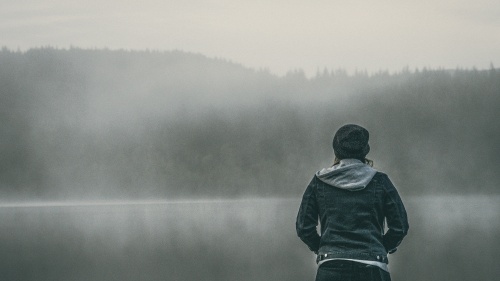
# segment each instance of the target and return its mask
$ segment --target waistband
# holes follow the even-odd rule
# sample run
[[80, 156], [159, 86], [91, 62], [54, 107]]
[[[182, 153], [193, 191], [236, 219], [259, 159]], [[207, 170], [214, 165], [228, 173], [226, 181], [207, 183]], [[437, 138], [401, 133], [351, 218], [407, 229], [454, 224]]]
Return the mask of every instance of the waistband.
[[[361, 260], [366, 260], [364, 259], [358, 259], [348, 258], [336, 255], [325, 253], [326, 254], [321, 254], [317, 255], [316, 262], [317, 263], [319, 263], [324, 260], [340, 259], [341, 260], [350, 260], [354, 261]], [[388, 262], [388, 257], [386, 256], [377, 255], [377, 256], [373, 257], [377, 260], [373, 262], [378, 262], [387, 264]]]
[[374, 266], [379, 268], [387, 272], [389, 272], [388, 264], [384, 263], [375, 261], [361, 260], [354, 259], [334, 258], [328, 258], [326, 259], [318, 260], [317, 264], [320, 266], [325, 263], [327, 263], [333, 266], [338, 267], [355, 269], [356, 268], [365, 268], [370, 266]]

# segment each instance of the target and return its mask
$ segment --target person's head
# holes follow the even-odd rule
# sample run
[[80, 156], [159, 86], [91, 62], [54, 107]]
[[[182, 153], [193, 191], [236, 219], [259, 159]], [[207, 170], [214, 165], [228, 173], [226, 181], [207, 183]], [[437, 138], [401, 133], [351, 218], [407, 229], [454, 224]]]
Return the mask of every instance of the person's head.
[[349, 158], [353, 159], [357, 159], [365, 163], [370, 163], [373, 161], [366, 159], [366, 156], [370, 150], [370, 147], [368, 143], [369, 137], [369, 132], [364, 128], [358, 125], [352, 124], [347, 124], [338, 129], [333, 139], [333, 148], [336, 160], [335, 162], [339, 162], [340, 160]]

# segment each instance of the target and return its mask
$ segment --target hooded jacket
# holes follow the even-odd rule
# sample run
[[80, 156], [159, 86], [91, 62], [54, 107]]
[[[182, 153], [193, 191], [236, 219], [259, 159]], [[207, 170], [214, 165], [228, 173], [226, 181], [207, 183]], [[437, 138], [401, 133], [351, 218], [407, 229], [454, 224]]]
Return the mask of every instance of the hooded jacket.
[[[402, 201], [396, 189], [386, 174], [380, 172], [356, 159], [342, 159], [340, 163], [330, 168], [317, 172], [305, 190], [296, 220], [296, 230], [299, 237], [308, 247], [318, 255], [318, 261], [325, 259], [349, 259], [388, 263], [387, 253], [393, 253], [406, 235], [409, 228], [406, 211]], [[384, 233], [384, 223], [386, 219], [388, 231]], [[319, 235], [317, 230], [318, 220], [321, 226]]]

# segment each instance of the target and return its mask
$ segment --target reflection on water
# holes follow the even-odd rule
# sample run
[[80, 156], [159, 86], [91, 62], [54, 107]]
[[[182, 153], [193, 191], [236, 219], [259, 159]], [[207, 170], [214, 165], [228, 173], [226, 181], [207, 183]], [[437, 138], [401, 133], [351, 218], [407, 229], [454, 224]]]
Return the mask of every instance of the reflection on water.
[[[26, 205], [12, 204], [0, 207], [0, 275], [2, 280], [228, 280], [313, 280], [315, 272], [314, 257], [296, 236], [294, 226], [299, 199], [244, 200], [173, 202], [114, 202], [107, 204], [96, 202], [51, 203]], [[390, 257], [390, 268], [394, 280], [494, 280], [500, 273], [496, 262], [500, 259], [500, 243], [496, 242], [500, 234], [500, 197], [421, 197], [405, 198], [410, 220], [410, 233], [396, 254]]]

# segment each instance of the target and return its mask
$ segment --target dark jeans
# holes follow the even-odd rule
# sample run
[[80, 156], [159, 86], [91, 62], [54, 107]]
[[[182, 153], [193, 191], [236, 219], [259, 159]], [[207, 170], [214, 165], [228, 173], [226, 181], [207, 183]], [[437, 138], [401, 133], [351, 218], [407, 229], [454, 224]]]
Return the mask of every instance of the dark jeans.
[[328, 261], [322, 264], [318, 269], [316, 277], [316, 281], [391, 281], [390, 274], [376, 266], [368, 265], [356, 262], [343, 260], [335, 260], [331, 261]]

